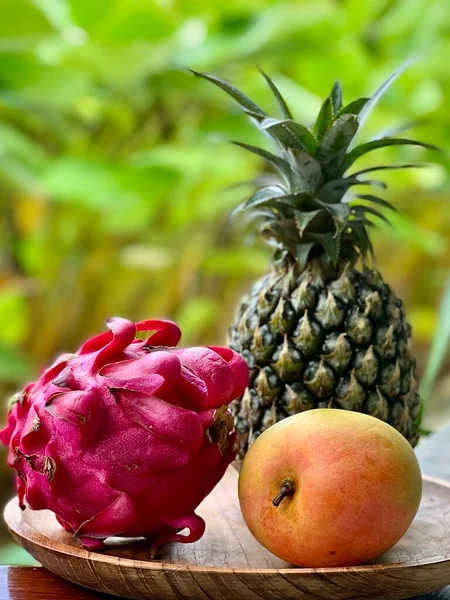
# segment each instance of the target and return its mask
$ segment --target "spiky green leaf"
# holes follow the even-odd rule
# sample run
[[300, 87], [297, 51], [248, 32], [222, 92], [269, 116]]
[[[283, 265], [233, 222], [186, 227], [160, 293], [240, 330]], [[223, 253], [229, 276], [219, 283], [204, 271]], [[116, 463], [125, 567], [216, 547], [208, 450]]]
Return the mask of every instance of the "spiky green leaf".
[[314, 126], [313, 131], [316, 137], [320, 142], [328, 128], [330, 127], [333, 121], [333, 114], [332, 101], [329, 96], [323, 103]]
[[356, 197], [363, 200], [366, 200], [384, 207], [389, 209], [393, 211], [397, 210], [392, 204], [385, 200], [379, 197], [369, 194], [357, 194]]
[[296, 246], [296, 253], [297, 263], [299, 268], [301, 272], [305, 267], [309, 257], [309, 255], [315, 243], [304, 243]]
[[306, 193], [312, 194], [322, 186], [323, 180], [322, 169], [320, 163], [308, 153], [304, 151], [293, 151], [289, 148], [286, 152], [286, 157], [290, 164], [291, 176], [291, 190], [293, 194]]
[[378, 171], [383, 170], [396, 170], [414, 168], [423, 168], [428, 165], [422, 164], [417, 163], [415, 164], [391, 165], [387, 165], [377, 166], [366, 168], [351, 174], [350, 177], [357, 177], [366, 173]]
[[250, 209], [253, 211], [256, 206], [261, 209], [263, 208], [267, 209], [271, 209], [272, 218], [288, 218], [291, 214], [292, 208], [287, 202], [283, 202], [282, 198], [268, 198], [264, 200], [260, 199], [257, 203], [247, 207], [245, 202], [239, 208], [238, 206], [239, 211], [245, 211]]
[[292, 196], [288, 194], [279, 186], [268, 186], [257, 191], [238, 208], [240, 210], [249, 210], [257, 207], [261, 208], [264, 206], [269, 206], [274, 207], [279, 206], [281, 211], [282, 208], [292, 208]]
[[355, 147], [346, 157], [344, 163], [345, 171], [360, 157], [367, 153], [383, 147], [406, 145], [418, 146], [432, 150], [438, 151], [438, 148], [430, 144], [424, 143], [419, 141], [402, 138], [381, 138], [381, 139], [368, 142]]
[[320, 199], [328, 203], [335, 203], [339, 202], [348, 190], [353, 186], [357, 186], [361, 185], [366, 186], [374, 186], [379, 187], [382, 189], [386, 189], [387, 187], [385, 183], [377, 180], [361, 180], [355, 177], [348, 177], [334, 180], [327, 182], [320, 190], [319, 195]]
[[288, 219], [277, 221], [271, 220], [264, 223], [260, 230], [261, 234], [268, 238], [274, 238], [285, 246], [292, 246], [298, 244], [299, 240], [298, 236], [298, 232], [292, 219]]
[[332, 265], [335, 266], [338, 260], [340, 251], [340, 241], [339, 237], [331, 233], [325, 233], [323, 234], [310, 234], [310, 237], [315, 240], [321, 245], [325, 252], [328, 256], [330, 260]]
[[322, 186], [319, 192], [318, 196], [321, 201], [328, 203], [335, 203], [339, 202], [350, 186], [348, 179], [340, 178], [329, 181]]
[[337, 118], [346, 114], [358, 115], [370, 99], [364, 97], [358, 99], [351, 102], [347, 105], [342, 108], [337, 115]]
[[357, 216], [364, 216], [368, 214], [375, 216], [390, 225], [390, 223], [386, 216], [381, 213], [375, 209], [369, 206], [359, 205], [351, 205], [351, 213]]
[[311, 223], [316, 216], [322, 212], [321, 209], [316, 210], [305, 212], [307, 211], [294, 210], [294, 216], [296, 225], [300, 235], [302, 237], [306, 229]]
[[292, 175], [290, 166], [288, 162], [281, 157], [270, 152], [264, 149], [236, 141], [233, 141], [232, 143], [249, 151], [263, 158], [267, 161], [271, 163], [278, 168], [280, 172], [284, 175], [290, 180]]
[[369, 254], [373, 255], [373, 247], [368, 235], [366, 228], [366, 223], [364, 223], [365, 219], [357, 219], [348, 224], [357, 240], [358, 246], [362, 253], [363, 257], [365, 257]]
[[191, 71], [196, 77], [200, 77], [216, 85], [224, 91], [235, 100], [250, 114], [259, 120], [263, 119], [267, 116], [265, 112], [239, 90], [227, 82], [213, 75], [192, 70]]
[[[240, 214], [240, 224], [246, 225], [258, 219], [274, 220], [282, 216], [272, 210], [269, 208], [260, 209], [256, 209], [246, 213], [245, 216]], [[235, 213], [236, 215], [238, 211], [242, 211], [241, 210], [240, 206], [231, 214], [232, 218]]]
[[317, 148], [317, 142], [313, 134], [304, 126], [291, 120], [280, 120], [268, 118], [262, 122], [262, 129], [268, 133], [278, 141], [281, 145], [285, 147], [299, 150], [303, 150], [313, 155]]
[[342, 89], [340, 84], [337, 80], [333, 86], [330, 98], [334, 115], [337, 115], [342, 107]]
[[370, 98], [360, 113], [359, 118], [360, 126], [364, 122], [379, 100], [384, 94], [390, 86], [410, 65], [412, 61], [408, 60], [393, 73], [388, 79], [384, 81], [381, 85]]
[[279, 106], [283, 116], [285, 119], [292, 120], [293, 117], [284, 99], [276, 86], [272, 80], [261, 70], [260, 72], [266, 81], [270, 88]]
[[325, 202], [318, 201], [323, 207], [331, 216], [335, 224], [336, 230], [336, 235], [342, 232], [348, 223], [348, 220], [351, 213], [351, 209], [349, 205], [341, 203], [335, 204], [329, 204]]
[[360, 217], [355, 220], [370, 228], [374, 228], [378, 227], [377, 223], [375, 223], [366, 218], [362, 217]]
[[359, 183], [355, 184], [356, 185], [366, 185], [370, 186], [377, 187], [383, 190], [386, 190], [388, 186], [387, 185], [386, 183], [380, 180], [368, 179], [364, 180], [359, 180]]
[[357, 118], [353, 115], [345, 115], [338, 118], [326, 132], [320, 144], [316, 157], [321, 164], [325, 175], [328, 179], [338, 177], [343, 171], [347, 149], [358, 129], [358, 123]]

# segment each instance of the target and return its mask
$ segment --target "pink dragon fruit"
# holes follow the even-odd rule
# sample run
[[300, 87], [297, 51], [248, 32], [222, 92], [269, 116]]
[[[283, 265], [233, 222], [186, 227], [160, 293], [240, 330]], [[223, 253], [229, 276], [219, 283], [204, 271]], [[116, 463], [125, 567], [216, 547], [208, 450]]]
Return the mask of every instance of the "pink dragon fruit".
[[[112, 318], [107, 323], [110, 330], [89, 340], [73, 355], [62, 355], [36, 382], [29, 385], [17, 396], [9, 414], [7, 426], [0, 432], [0, 440], [9, 447], [8, 464], [17, 471], [17, 486], [20, 506], [53, 511], [65, 529], [75, 534], [88, 549], [101, 549], [105, 538], [117, 535], [125, 537], [144, 536], [153, 541], [153, 550], [167, 541], [194, 542], [204, 534], [205, 523], [194, 511], [219, 481], [236, 454], [237, 446], [232, 417], [225, 405], [243, 393], [248, 381], [248, 369], [244, 360], [230, 349], [217, 347], [175, 348], [181, 337], [180, 329], [172, 321], [150, 320], [135, 324], [122, 318]], [[153, 332], [146, 340], [135, 339], [138, 331]], [[179, 534], [185, 527], [190, 531], [187, 535]]]

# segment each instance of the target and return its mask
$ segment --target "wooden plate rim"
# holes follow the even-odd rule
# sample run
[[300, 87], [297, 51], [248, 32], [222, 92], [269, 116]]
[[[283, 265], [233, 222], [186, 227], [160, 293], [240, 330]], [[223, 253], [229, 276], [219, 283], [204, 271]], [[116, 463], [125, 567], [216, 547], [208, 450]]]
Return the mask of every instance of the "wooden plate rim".
[[[75, 557], [101, 563], [119, 564], [123, 567], [137, 568], [152, 571], [172, 571], [207, 572], [227, 573], [232, 572], [238, 574], [242, 573], [293, 574], [301, 575], [324, 574], [332, 575], [344, 572], [355, 572], [362, 573], [380, 571], [389, 571], [397, 569], [411, 569], [424, 568], [434, 564], [445, 565], [450, 565], [450, 559], [435, 560], [425, 563], [413, 563], [407, 564], [403, 562], [343, 567], [326, 567], [318, 568], [296, 567], [275, 569], [271, 568], [233, 567], [221, 567], [168, 563], [153, 561], [152, 562], [107, 555], [100, 552], [92, 552], [81, 548], [77, 549], [69, 546], [65, 546], [66, 550], [51, 546], [37, 538], [52, 539], [38, 533], [22, 518], [20, 523], [21, 531], [14, 526], [17, 503], [17, 497], [13, 497], [7, 504], [4, 510], [3, 516], [10, 532], [19, 538], [60, 555]], [[434, 477], [425, 475], [422, 480], [450, 489], [450, 482]], [[12, 523], [9, 515], [13, 516]], [[62, 541], [57, 544], [63, 545]]]

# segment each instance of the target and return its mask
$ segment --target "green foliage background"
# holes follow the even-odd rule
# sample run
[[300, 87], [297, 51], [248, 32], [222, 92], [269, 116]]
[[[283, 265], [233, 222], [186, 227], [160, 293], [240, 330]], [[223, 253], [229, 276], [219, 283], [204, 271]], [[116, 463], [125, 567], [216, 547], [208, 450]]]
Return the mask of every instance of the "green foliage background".
[[[225, 77], [269, 108], [274, 103], [255, 65], [261, 66], [274, 78], [299, 119], [308, 124], [337, 77], [344, 86], [345, 101], [369, 93], [411, 55], [419, 58], [387, 93], [364, 129], [363, 138], [402, 126], [413, 126], [412, 135], [448, 150], [450, 138], [450, 69], [446, 58], [450, 53], [450, 13], [445, 0], [257, 0], [217, 2], [181, 0], [0, 0], [0, 389], [3, 396], [21, 386], [60, 351], [73, 349], [87, 336], [103, 328], [104, 319], [116, 313], [134, 319], [162, 316], [174, 317], [184, 329], [184, 343], [222, 343], [240, 292], [267, 267], [271, 252], [228, 218], [229, 212], [249, 190], [231, 185], [255, 176], [260, 166], [258, 159], [225, 142], [229, 138], [258, 143], [257, 135], [224, 94], [182, 70], [186, 67], [212, 71]], [[440, 163], [427, 169], [388, 175], [389, 197], [399, 208], [394, 231], [382, 226], [374, 238], [379, 267], [407, 305], [421, 370], [437, 323], [437, 310], [449, 268], [450, 194], [446, 154]], [[430, 158], [421, 149], [401, 148], [369, 156], [378, 164]]]

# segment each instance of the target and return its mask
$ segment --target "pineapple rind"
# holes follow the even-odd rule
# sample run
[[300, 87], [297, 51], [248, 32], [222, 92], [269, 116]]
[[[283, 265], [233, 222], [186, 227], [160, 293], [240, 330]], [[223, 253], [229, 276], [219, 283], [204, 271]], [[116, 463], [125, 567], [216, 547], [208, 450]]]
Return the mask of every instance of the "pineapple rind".
[[415, 376], [416, 364], [410, 349], [411, 329], [406, 320], [402, 302], [383, 281], [379, 272], [345, 265], [337, 278], [327, 279], [314, 261], [298, 276], [280, 277], [280, 269], [275, 269], [256, 283], [238, 311], [234, 325], [230, 329], [230, 346], [247, 358], [251, 371], [250, 384], [243, 398], [234, 401], [235, 422], [241, 439], [240, 456], [241, 460], [251, 443], [267, 428], [285, 417], [314, 408], [331, 407], [364, 412], [390, 423], [414, 446], [418, 440], [419, 395]]

